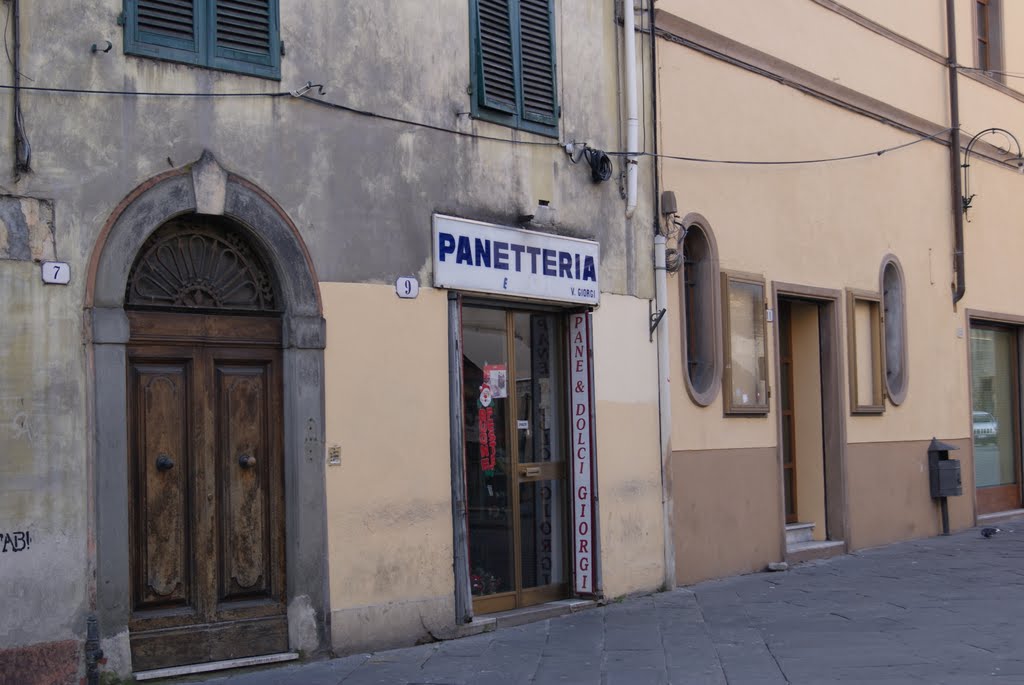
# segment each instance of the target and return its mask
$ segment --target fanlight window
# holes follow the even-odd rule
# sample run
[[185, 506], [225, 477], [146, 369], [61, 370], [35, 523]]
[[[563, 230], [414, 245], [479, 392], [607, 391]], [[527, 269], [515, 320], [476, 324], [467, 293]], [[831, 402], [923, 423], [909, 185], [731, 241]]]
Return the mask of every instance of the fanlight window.
[[264, 261], [239, 229], [223, 220], [206, 217], [193, 216], [170, 221], [155, 232], [144, 245], [129, 276], [125, 305], [133, 307], [190, 310], [216, 310], [273, 312], [277, 310], [273, 281]]

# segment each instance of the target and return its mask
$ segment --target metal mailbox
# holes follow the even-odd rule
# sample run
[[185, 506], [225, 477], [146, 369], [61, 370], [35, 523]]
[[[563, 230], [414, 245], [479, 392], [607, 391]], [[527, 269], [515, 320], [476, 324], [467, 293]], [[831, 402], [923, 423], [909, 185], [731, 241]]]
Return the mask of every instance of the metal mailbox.
[[962, 490], [960, 460], [947, 458], [946, 460], [938, 460], [931, 465], [930, 473], [931, 497], [937, 498], [962, 495]]
[[962, 495], [960, 460], [950, 459], [948, 454], [950, 450], [958, 450], [957, 446], [941, 442], [933, 437], [928, 449], [929, 474], [931, 497], [939, 501], [941, 513], [942, 535], [949, 535], [950, 530], [947, 497]]
[[949, 449], [960, 449], [956, 445], [944, 443], [932, 438], [932, 443], [928, 445], [928, 474], [932, 489], [932, 498], [953, 497], [964, 494], [964, 487], [961, 481], [961, 472], [958, 459], [949, 459]]
[[962, 495], [961, 468], [960, 459], [950, 459], [948, 454], [950, 450], [958, 450], [956, 446], [941, 442], [933, 438], [928, 449], [930, 488], [932, 498], [942, 498]]

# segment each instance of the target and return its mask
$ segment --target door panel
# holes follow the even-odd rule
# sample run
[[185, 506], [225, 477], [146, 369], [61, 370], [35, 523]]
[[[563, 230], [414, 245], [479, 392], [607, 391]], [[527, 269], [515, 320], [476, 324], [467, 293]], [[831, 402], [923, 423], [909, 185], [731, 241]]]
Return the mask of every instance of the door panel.
[[519, 486], [520, 512], [521, 566], [522, 585], [523, 589], [568, 583], [565, 559], [567, 524], [565, 510], [565, 482], [562, 478], [555, 480], [541, 480], [521, 482]]
[[222, 485], [220, 520], [220, 601], [242, 598], [266, 597], [270, 589], [270, 509], [268, 480], [268, 458], [269, 428], [267, 424], [267, 369], [263, 367], [244, 367], [216, 364], [218, 397], [217, 432], [220, 439], [220, 448], [217, 455], [219, 480]]
[[135, 578], [135, 611], [190, 605], [192, 597], [192, 546], [188, 496], [190, 468], [187, 413], [189, 362], [182, 361], [168, 364], [139, 364], [132, 367], [132, 397], [138, 419], [135, 425], [135, 459], [133, 474], [137, 493], [134, 524]]

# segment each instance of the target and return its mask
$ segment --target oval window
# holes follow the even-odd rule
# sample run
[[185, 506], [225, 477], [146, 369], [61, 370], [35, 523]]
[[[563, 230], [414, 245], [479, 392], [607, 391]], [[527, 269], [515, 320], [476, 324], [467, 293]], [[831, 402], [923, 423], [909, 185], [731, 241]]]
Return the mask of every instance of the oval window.
[[881, 284], [883, 315], [883, 327], [885, 354], [885, 385], [888, 396], [892, 404], [897, 405], [902, 403], [906, 397], [908, 382], [906, 326], [906, 299], [903, 270], [897, 258], [890, 254], [883, 261], [881, 271]]
[[710, 227], [705, 219], [698, 214], [688, 214], [682, 221], [686, 231], [680, 241], [681, 265], [680, 276], [681, 335], [686, 384], [689, 393], [696, 405], [707, 406], [714, 400], [720, 387], [722, 369], [720, 340], [721, 335], [720, 283], [717, 249]]

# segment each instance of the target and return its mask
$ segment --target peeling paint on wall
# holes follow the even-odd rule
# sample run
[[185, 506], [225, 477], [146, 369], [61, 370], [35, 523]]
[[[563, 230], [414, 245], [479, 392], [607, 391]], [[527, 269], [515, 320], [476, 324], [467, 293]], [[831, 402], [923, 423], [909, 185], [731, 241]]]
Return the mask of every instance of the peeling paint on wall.
[[0, 259], [31, 261], [38, 262], [55, 259], [54, 234], [54, 211], [52, 202], [33, 198], [10, 196], [0, 196]]

